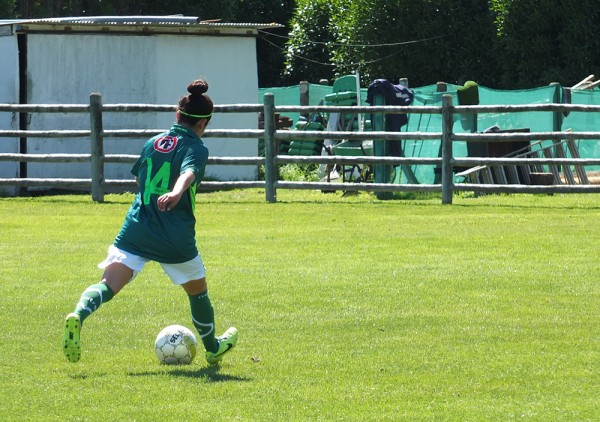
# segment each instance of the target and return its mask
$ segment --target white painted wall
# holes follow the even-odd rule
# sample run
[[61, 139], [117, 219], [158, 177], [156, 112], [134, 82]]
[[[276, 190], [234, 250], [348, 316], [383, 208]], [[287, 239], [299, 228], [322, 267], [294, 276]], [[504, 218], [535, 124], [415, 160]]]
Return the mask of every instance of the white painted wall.
[[[0, 103], [14, 104], [18, 103], [18, 49], [16, 36], [0, 36], [0, 48], [2, 60], [2, 71], [0, 71]], [[7, 130], [18, 130], [19, 126], [18, 118], [18, 114], [6, 112], [0, 112], [0, 129]], [[14, 178], [18, 177], [19, 169], [19, 163], [0, 161], [0, 178]], [[0, 140], [0, 153], [18, 153], [19, 139], [15, 138], [2, 138]], [[12, 195], [16, 193], [16, 188], [6, 187], [0, 188], [4, 192]]]
[[[258, 88], [254, 37], [240, 37], [168, 35], [139, 36], [133, 35], [75, 34], [28, 34], [28, 77], [29, 83], [28, 102], [33, 104], [44, 103], [52, 104], [63, 103], [88, 104], [90, 92], [100, 92], [103, 96], [103, 103], [126, 103], [175, 104], [185, 94], [188, 82], [200, 76], [209, 82], [209, 93], [215, 104], [256, 103]], [[174, 121], [174, 113], [111, 113], [104, 115], [104, 129], [120, 129], [139, 128], [168, 129]], [[30, 129], [89, 129], [89, 116], [51, 113], [36, 114], [31, 119]], [[29, 153], [89, 153], [89, 139], [71, 139], [29, 139]], [[204, 139], [212, 156], [257, 156], [257, 140]], [[89, 164], [65, 164], [29, 163], [28, 177], [65, 177], [65, 165], [69, 168], [68, 177], [90, 177]], [[224, 180], [252, 179], [256, 177], [256, 166], [208, 166], [206, 176]], [[253, 114], [224, 114], [213, 117], [210, 128], [256, 128], [257, 116]], [[105, 145], [105, 153], [138, 154], [145, 139], [111, 139]], [[105, 179], [130, 178], [130, 165], [118, 164], [106, 164]]]
[[[258, 94], [258, 80], [255, 41], [253, 37], [198, 37], [171, 35], [165, 35], [157, 38], [156, 73], [156, 102], [167, 104], [176, 104], [182, 96], [187, 94], [186, 87], [189, 82], [198, 78], [206, 79], [209, 84], [208, 94], [215, 104], [227, 104], [256, 103]], [[212, 156], [256, 156], [258, 152], [257, 140], [243, 139], [208, 138], [204, 140]], [[240, 129], [257, 128], [258, 115], [249, 113], [223, 113], [214, 115], [208, 128], [223, 129]], [[227, 180], [247, 180], [256, 178], [256, 166], [208, 166], [207, 176]], [[158, 123], [163, 127], [171, 124], [174, 118], [162, 114]]]

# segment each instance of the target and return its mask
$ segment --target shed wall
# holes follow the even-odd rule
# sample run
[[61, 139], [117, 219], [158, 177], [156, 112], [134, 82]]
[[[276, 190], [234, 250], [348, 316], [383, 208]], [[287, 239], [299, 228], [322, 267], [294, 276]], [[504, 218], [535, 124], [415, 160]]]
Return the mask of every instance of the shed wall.
[[[0, 103], [17, 104], [19, 99], [18, 92], [18, 49], [16, 36], [0, 36], [0, 50], [2, 53], [2, 71], [0, 71]], [[18, 114], [14, 113], [2, 112], [0, 115], [0, 129], [9, 130], [18, 130], [19, 127]], [[0, 162], [0, 178], [14, 178], [18, 177], [19, 169], [19, 164], [14, 162]], [[0, 138], [0, 153], [19, 153], [19, 138]], [[15, 188], [1, 188], [11, 194], [14, 194]]]
[[[177, 35], [149, 35], [59, 34], [28, 34], [28, 103], [88, 103], [90, 92], [102, 92], [104, 103], [137, 103], [176, 104], [180, 97], [187, 94], [186, 87], [191, 80], [201, 76], [209, 82], [209, 93], [215, 104], [236, 103], [256, 103], [258, 83], [256, 67], [255, 39], [251, 37], [224, 37]], [[122, 129], [137, 128], [168, 129], [174, 121], [174, 113], [106, 113], [103, 118], [104, 129]], [[48, 113], [33, 115], [29, 129], [89, 129], [89, 116]], [[30, 139], [27, 150], [31, 153], [89, 153], [89, 139]], [[212, 156], [255, 156], [257, 152], [257, 140], [204, 139]], [[64, 166], [70, 166], [69, 177], [90, 177], [89, 164], [63, 164], [29, 163], [28, 177], [56, 177], [65, 175]], [[252, 166], [208, 166], [206, 176], [224, 180], [250, 179], [256, 176], [256, 168]], [[216, 115], [210, 126], [216, 128], [239, 128], [256, 127], [256, 115]], [[105, 145], [105, 153], [138, 154], [145, 139], [108, 139]], [[130, 178], [130, 164], [107, 164], [104, 177], [108, 179]]]

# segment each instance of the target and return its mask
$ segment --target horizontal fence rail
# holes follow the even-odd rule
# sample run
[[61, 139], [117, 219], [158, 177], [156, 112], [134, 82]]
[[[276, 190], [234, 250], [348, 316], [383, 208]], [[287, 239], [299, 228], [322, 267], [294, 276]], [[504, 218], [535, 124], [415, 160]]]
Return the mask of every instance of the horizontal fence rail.
[[[557, 113], [580, 112], [599, 113], [600, 106], [588, 105], [558, 104], [467, 106], [454, 106], [450, 95], [442, 95], [442, 106], [275, 106], [273, 94], [265, 94], [263, 104], [216, 105], [214, 113], [264, 113], [264, 129], [208, 129], [203, 136], [209, 138], [263, 139], [265, 144], [265, 157], [209, 157], [209, 165], [241, 165], [264, 166], [266, 180], [236, 181], [227, 182], [203, 181], [199, 188], [203, 190], [249, 188], [264, 188], [267, 202], [276, 202], [277, 189], [302, 189], [383, 192], [441, 192], [443, 204], [452, 204], [452, 193], [462, 191], [500, 193], [600, 193], [600, 185], [584, 184], [524, 185], [520, 184], [454, 183], [454, 171], [456, 167], [498, 166], [600, 166], [600, 158], [534, 157], [466, 157], [454, 158], [453, 153], [453, 141], [490, 142], [496, 141], [511, 142], [535, 141], [600, 140], [600, 132], [575, 132], [571, 131], [508, 133], [453, 133], [453, 125], [457, 116], [484, 113], [550, 112]], [[104, 179], [104, 165], [108, 163], [134, 163], [139, 155], [104, 153], [104, 138], [149, 138], [165, 131], [164, 129], [129, 129], [103, 130], [103, 120], [112, 113], [133, 112], [175, 112], [176, 106], [170, 105], [128, 104], [102, 104], [100, 94], [91, 94], [89, 104], [0, 104], [0, 112], [19, 113], [84, 113], [90, 116], [90, 130], [0, 130], [0, 138], [54, 138], [85, 138], [90, 140], [91, 154], [58, 154], [0, 153], [0, 162], [35, 163], [90, 163], [92, 178], [54, 178], [50, 179], [16, 178], [0, 178], [0, 186], [66, 188], [90, 190], [95, 201], [102, 202], [106, 188], [136, 189], [135, 180]], [[442, 131], [434, 132], [339, 131], [277, 130], [276, 114], [285, 112], [306, 113], [399, 114], [436, 114], [442, 117]], [[356, 165], [385, 166], [434, 165], [441, 169], [441, 183], [421, 184], [302, 182], [283, 181], [278, 179], [278, 167], [285, 164]], [[423, 142], [441, 141], [442, 149], [441, 157], [343, 156], [338, 155], [318, 156], [279, 155], [278, 146], [281, 141], [316, 139], [338, 141], [356, 140], [373, 142], [411, 140]]]

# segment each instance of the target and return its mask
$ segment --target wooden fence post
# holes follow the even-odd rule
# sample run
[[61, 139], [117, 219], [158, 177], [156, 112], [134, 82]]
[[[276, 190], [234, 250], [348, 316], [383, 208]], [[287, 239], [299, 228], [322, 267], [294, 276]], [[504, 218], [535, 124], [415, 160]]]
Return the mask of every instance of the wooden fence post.
[[453, 154], [452, 135], [453, 127], [452, 96], [446, 93], [442, 98], [442, 118], [443, 122], [442, 133], [442, 173], [441, 177], [442, 189], [442, 204], [452, 204], [453, 190], [454, 185], [453, 178], [453, 168], [452, 164]]
[[271, 92], [264, 95], [264, 128], [265, 158], [265, 182], [266, 198], [267, 202], [274, 203], [277, 201], [276, 196], [276, 190], [275, 185], [277, 181], [277, 167], [275, 163], [275, 159], [277, 152], [275, 134], [277, 126], [274, 109], [274, 96]]
[[[373, 168], [374, 178], [375, 183], [392, 183], [392, 166], [380, 164], [376, 164]], [[389, 141], [382, 139], [373, 139], [373, 152], [375, 156], [389, 156]], [[374, 131], [380, 131], [384, 132], [386, 129], [386, 124], [387, 114], [375, 113], [372, 117], [372, 126]], [[373, 99], [373, 106], [386, 106], [384, 95], [376, 94]], [[393, 197], [393, 192], [383, 192], [379, 191], [375, 193], [377, 198], [381, 200], [387, 200]]]
[[104, 158], [103, 143], [102, 104], [102, 96], [98, 93], [92, 93], [90, 96], [90, 113], [91, 133], [90, 137], [91, 143], [91, 176], [92, 180], [91, 185], [92, 200], [98, 202], [104, 202], [104, 190], [103, 186], [104, 178]]

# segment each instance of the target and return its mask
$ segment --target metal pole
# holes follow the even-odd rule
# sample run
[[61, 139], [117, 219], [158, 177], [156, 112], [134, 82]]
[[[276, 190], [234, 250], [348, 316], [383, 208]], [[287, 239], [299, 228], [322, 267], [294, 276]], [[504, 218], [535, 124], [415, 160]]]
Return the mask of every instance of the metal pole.
[[271, 92], [264, 95], [264, 128], [265, 158], [265, 179], [266, 201], [272, 203], [277, 202], [275, 185], [277, 181], [277, 167], [274, 161], [277, 154], [276, 151], [276, 141], [275, 137], [276, 125], [274, 105], [274, 96]]
[[91, 131], [90, 139], [91, 141], [91, 176], [92, 180], [91, 184], [92, 196], [92, 200], [98, 202], [104, 202], [104, 190], [103, 186], [104, 178], [104, 160], [103, 143], [102, 104], [102, 95], [98, 93], [92, 93], [90, 96], [90, 109]]
[[[554, 111], [553, 114], [553, 131], [561, 131], [562, 127], [563, 113], [559, 111], [558, 112]], [[561, 96], [562, 88], [559, 82], [554, 82], [549, 85], [555, 88], [552, 101], [557, 104], [560, 104], [562, 99]]]
[[452, 135], [453, 127], [452, 96], [446, 93], [442, 98], [442, 118], [443, 122], [442, 133], [442, 175], [441, 179], [442, 187], [442, 204], [452, 204], [454, 182], [453, 184], [453, 170], [451, 161], [453, 157]]
[[[356, 69], [355, 73], [356, 79], [356, 90], [357, 102], [357, 106], [361, 106], [361, 102], [360, 81], [360, 73], [359, 69]], [[357, 113], [358, 129], [359, 133], [363, 131], [364, 125], [361, 113]]]
[[[310, 105], [309, 96], [310, 95], [309, 90], [309, 83], [306, 81], [300, 81], [299, 83], [300, 99], [300, 105], [303, 106], [308, 106]], [[300, 114], [302, 115], [302, 116], [308, 119], [309, 115], [309, 113], [304, 112]]]

